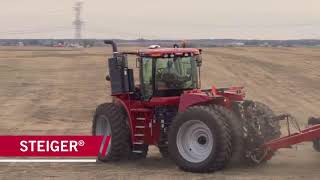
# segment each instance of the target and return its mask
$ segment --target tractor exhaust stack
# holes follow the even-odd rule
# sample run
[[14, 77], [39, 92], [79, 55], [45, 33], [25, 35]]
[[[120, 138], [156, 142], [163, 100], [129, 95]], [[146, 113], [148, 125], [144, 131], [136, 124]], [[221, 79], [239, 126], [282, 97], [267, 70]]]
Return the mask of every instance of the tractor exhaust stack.
[[114, 53], [118, 53], [118, 49], [116, 43], [112, 40], [104, 40], [105, 45], [106, 44], [110, 44], [112, 46], [113, 52]]

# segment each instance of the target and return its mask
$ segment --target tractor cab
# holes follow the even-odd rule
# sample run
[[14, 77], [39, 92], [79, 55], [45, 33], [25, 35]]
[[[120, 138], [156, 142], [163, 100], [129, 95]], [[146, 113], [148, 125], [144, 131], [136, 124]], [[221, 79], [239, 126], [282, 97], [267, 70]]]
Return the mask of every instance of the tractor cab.
[[[111, 82], [112, 95], [127, 94], [135, 94], [139, 99], [147, 101], [152, 97], [159, 97], [180, 96], [185, 90], [198, 89], [200, 85], [199, 77], [200, 73], [201, 59], [200, 50], [195, 48], [162, 48], [158, 47], [150, 49], [145, 49], [134, 52], [117, 52], [117, 48], [115, 46], [113, 57], [109, 59], [109, 76], [108, 78]], [[139, 85], [134, 85], [134, 70], [128, 67], [127, 55], [133, 55], [137, 56], [136, 61], [136, 67], [139, 68]]]
[[183, 91], [188, 90], [195, 89], [199, 88], [198, 68], [201, 63], [200, 53], [198, 49], [188, 48], [158, 48], [156, 49], [152, 49], [140, 50], [138, 54], [138, 58], [140, 71], [140, 79], [142, 99], [146, 100], [153, 96], [166, 96], [164, 97], [173, 96], [179, 96]]

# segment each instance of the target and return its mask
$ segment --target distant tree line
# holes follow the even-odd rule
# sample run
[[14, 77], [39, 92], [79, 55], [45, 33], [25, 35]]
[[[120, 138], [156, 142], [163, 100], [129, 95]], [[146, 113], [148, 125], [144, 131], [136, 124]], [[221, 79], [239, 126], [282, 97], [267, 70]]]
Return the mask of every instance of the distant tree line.
[[[281, 46], [285, 47], [306, 46], [320, 46], [320, 40], [316, 39], [287, 40], [253, 40], [231, 39], [192, 39], [186, 41], [187, 47], [213, 47], [236, 46], [267, 46], [274, 47]], [[85, 39], [81, 40], [67, 39], [0, 39], [0, 46], [49, 46], [80, 47], [95, 47], [104, 46], [103, 40], [97, 39]], [[170, 47], [174, 44], [178, 44], [182, 42], [179, 40], [155, 40], [141, 39], [131, 40], [113, 39], [121, 46], [140, 46], [145, 47], [156, 44], [165, 47]]]

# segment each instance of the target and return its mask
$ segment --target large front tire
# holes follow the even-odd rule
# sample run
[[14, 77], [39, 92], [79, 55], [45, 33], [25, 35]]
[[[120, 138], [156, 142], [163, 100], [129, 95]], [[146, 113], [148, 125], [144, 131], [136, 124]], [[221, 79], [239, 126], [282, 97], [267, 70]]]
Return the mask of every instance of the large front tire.
[[112, 161], [116, 161], [121, 159], [121, 158], [126, 156], [128, 147], [128, 129], [126, 123], [126, 116], [122, 113], [120, 108], [113, 103], [105, 103], [98, 106], [96, 110], [95, 114], [93, 118], [92, 131], [92, 135], [97, 136], [111, 136], [111, 141], [107, 149], [106, 154], [102, 154], [102, 149], [100, 149], [98, 156], [98, 160], [105, 162]]
[[184, 112], [177, 115], [170, 128], [168, 137], [169, 153], [171, 157], [182, 170], [193, 172], [212, 172], [224, 168], [231, 157], [231, 137], [228, 125], [225, 119], [219, 114], [214, 106], [194, 106], [189, 108]]

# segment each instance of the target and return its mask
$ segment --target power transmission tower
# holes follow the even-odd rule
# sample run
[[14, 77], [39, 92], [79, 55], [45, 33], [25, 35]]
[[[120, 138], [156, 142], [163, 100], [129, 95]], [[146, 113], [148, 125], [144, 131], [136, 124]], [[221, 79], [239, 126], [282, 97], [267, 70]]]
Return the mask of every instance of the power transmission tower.
[[82, 27], [84, 23], [81, 19], [81, 15], [83, 2], [79, 1], [77, 2], [76, 2], [74, 7], [75, 13], [75, 20], [73, 22], [74, 27], [75, 31], [75, 39], [79, 40], [80, 39], [82, 38]]

